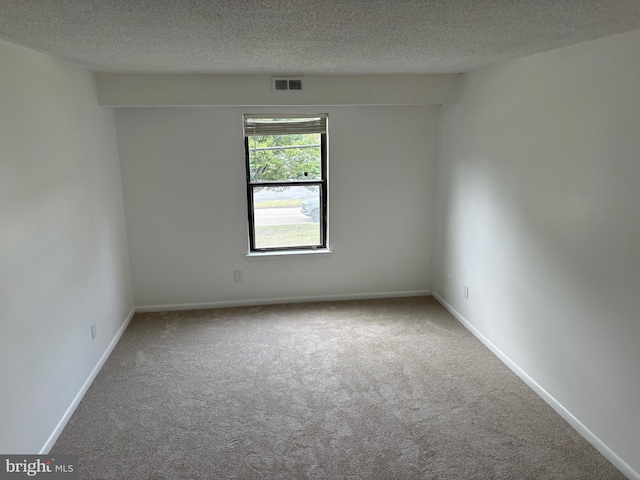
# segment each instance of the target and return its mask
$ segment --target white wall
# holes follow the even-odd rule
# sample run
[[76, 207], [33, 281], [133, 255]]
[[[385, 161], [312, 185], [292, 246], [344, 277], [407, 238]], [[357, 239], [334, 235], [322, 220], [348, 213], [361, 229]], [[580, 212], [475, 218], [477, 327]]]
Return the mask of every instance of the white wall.
[[[121, 187], [113, 111], [97, 105], [93, 75], [45, 55], [0, 41], [0, 386], [0, 453], [37, 453], [42, 451], [126, 318], [133, 305], [125, 234]], [[98, 337], [92, 342], [90, 331], [91, 323], [97, 324]]]
[[[640, 469], [640, 241], [640, 30], [478, 70], [464, 76], [461, 104], [444, 106], [441, 157], [439, 162], [437, 232], [434, 290], [474, 328], [544, 390], [618, 456], [611, 457], [629, 476]], [[464, 284], [471, 286], [468, 301], [462, 294]], [[453, 275], [452, 285], [448, 285], [448, 273]]]
[[[265, 110], [224, 107], [126, 108], [115, 110], [135, 298], [138, 306], [264, 302], [277, 299], [334, 298], [339, 296], [422, 293], [430, 289], [430, 278], [435, 190], [435, 172], [439, 111], [437, 107], [336, 107], [313, 109], [329, 113], [330, 246], [333, 254], [247, 259], [247, 215], [242, 123], [242, 113], [285, 112], [292, 109], [277, 108]], [[243, 283], [233, 283], [233, 270], [243, 270]]]
[[145, 74], [97, 73], [98, 103], [111, 106], [168, 106], [207, 105], [228, 106], [319, 105], [433, 105], [459, 101], [461, 74], [433, 75], [429, 74], [407, 75], [303, 75], [303, 90], [295, 93], [272, 92], [272, 79], [270, 75]]

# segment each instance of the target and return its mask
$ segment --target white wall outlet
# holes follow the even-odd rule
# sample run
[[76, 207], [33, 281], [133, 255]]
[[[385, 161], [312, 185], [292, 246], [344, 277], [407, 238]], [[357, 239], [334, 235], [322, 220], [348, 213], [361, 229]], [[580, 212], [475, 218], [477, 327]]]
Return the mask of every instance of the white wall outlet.
[[468, 299], [469, 297], [469, 286], [465, 285], [464, 287], [463, 294], [464, 298]]
[[235, 270], [234, 273], [234, 282], [242, 282], [242, 271], [240, 270]]
[[448, 285], [452, 285], [452, 282], [453, 278], [451, 273], [449, 273], [448, 278]]
[[97, 329], [95, 324], [92, 324], [91, 327], [91, 335], [93, 341], [96, 338], [97, 334]]

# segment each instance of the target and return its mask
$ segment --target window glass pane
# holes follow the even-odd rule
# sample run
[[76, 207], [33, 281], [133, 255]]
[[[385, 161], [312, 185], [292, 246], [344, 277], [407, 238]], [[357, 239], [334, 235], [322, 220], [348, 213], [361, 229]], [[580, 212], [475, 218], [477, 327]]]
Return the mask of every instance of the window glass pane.
[[306, 180], [316, 181], [321, 179], [321, 159], [320, 134], [293, 134], [291, 135], [256, 135], [248, 137], [249, 151], [250, 181], [255, 182]]
[[313, 186], [267, 187], [253, 187], [254, 203], [255, 247], [259, 249], [263, 248], [309, 246], [321, 245], [320, 224], [320, 189], [318, 185]]

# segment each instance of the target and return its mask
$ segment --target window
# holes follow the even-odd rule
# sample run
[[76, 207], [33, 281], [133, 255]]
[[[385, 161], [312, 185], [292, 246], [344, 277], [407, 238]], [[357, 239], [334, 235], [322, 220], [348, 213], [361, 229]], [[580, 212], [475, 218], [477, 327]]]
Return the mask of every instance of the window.
[[250, 252], [288, 251], [325, 249], [327, 245], [327, 114], [305, 114], [264, 116], [244, 115], [244, 128]]

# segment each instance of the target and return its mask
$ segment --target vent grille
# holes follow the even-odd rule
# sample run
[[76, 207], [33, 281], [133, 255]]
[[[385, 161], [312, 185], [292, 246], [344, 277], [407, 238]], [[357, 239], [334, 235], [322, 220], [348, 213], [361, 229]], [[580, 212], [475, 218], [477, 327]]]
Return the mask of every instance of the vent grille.
[[288, 80], [278, 79], [280, 80], [275, 80], [275, 90], [280, 91], [288, 90]]
[[272, 92], [283, 93], [301, 92], [303, 89], [303, 83], [301, 77], [272, 77]]

